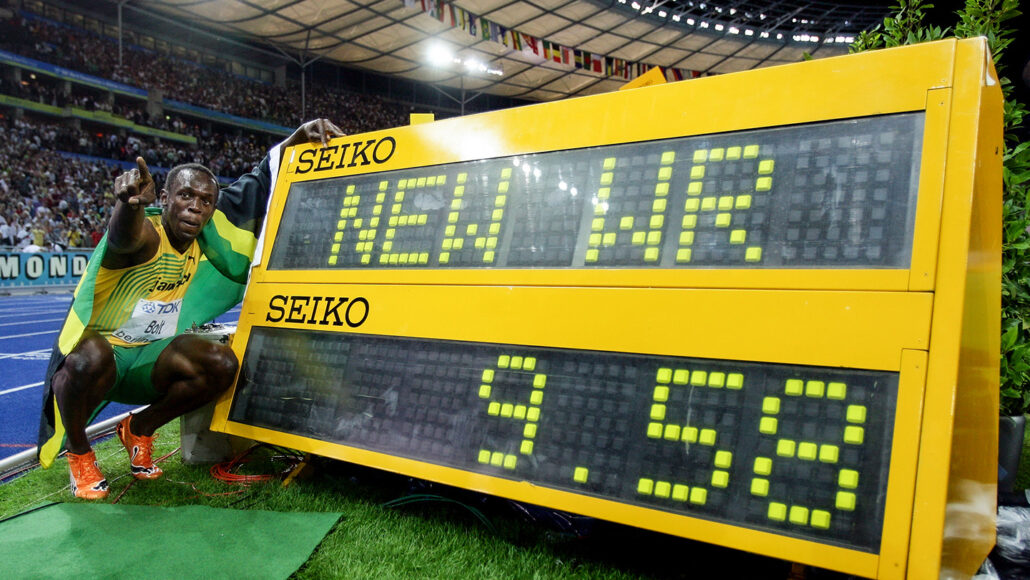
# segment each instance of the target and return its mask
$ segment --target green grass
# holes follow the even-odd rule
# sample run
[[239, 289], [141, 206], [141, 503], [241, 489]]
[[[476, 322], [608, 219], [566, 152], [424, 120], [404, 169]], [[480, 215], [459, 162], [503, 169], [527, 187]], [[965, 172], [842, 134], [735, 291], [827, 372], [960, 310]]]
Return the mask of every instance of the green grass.
[[[206, 465], [182, 465], [177, 453], [161, 463], [166, 475], [156, 481], [136, 481], [128, 476], [128, 458], [116, 440], [111, 439], [95, 446], [100, 465], [112, 486], [107, 502], [157, 506], [202, 505], [225, 508], [288, 511], [337, 511], [344, 515], [294, 579], [348, 578], [706, 578], [710, 577], [785, 578], [790, 575], [790, 563], [596, 520], [587, 534], [578, 536], [521, 515], [505, 500], [432, 484], [350, 464], [316, 458], [308, 475], [283, 488], [281, 479], [244, 486], [230, 486], [212, 478]], [[54, 501], [78, 501], [69, 494], [67, 468], [63, 458], [50, 470], [37, 469], [0, 487], [0, 520], [39, 504]], [[280, 473], [287, 465], [276, 457], [279, 452], [263, 448], [240, 473]], [[162, 429], [155, 447], [155, 458], [172, 452], [178, 447], [178, 421]], [[839, 574], [809, 568], [807, 578], [841, 578]], [[437, 497], [390, 507], [401, 498], [420, 498]]]

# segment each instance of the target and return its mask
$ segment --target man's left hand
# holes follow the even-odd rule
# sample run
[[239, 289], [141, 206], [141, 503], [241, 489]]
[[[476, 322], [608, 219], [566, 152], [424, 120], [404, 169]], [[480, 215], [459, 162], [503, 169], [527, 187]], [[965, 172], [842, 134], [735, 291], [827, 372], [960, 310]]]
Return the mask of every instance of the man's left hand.
[[343, 131], [329, 120], [319, 118], [305, 123], [298, 128], [293, 134], [282, 143], [283, 148], [306, 143], [321, 142], [322, 146], [326, 147], [330, 138], [341, 137], [345, 135]]

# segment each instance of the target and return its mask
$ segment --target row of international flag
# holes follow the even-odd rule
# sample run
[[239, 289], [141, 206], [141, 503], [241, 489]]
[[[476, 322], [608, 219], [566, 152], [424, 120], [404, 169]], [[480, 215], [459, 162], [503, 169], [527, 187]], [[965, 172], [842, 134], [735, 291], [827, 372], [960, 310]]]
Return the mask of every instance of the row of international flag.
[[[597, 54], [552, 42], [504, 27], [443, 0], [403, 0], [406, 7], [419, 7], [424, 12], [443, 23], [461, 29], [472, 36], [501, 44], [511, 49], [558, 63], [572, 66], [606, 76], [630, 80], [657, 66], [641, 62], [630, 61], [616, 57]], [[675, 81], [703, 76], [700, 71], [667, 67], [663, 67], [668, 80]]]

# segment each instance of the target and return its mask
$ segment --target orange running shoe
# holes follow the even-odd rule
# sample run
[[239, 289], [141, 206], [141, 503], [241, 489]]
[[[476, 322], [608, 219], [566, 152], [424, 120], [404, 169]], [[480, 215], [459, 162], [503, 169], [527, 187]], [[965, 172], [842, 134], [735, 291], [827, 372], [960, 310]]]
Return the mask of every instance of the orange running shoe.
[[132, 414], [124, 419], [117, 425], [116, 432], [123, 445], [129, 453], [131, 472], [136, 479], [155, 479], [160, 477], [163, 471], [153, 463], [152, 458], [153, 443], [157, 436], [140, 436], [132, 434], [129, 427]]
[[71, 489], [75, 497], [90, 500], [103, 499], [109, 494], [108, 484], [97, 464], [95, 454], [92, 450], [85, 454], [74, 454], [70, 452], [66, 454], [70, 470]]

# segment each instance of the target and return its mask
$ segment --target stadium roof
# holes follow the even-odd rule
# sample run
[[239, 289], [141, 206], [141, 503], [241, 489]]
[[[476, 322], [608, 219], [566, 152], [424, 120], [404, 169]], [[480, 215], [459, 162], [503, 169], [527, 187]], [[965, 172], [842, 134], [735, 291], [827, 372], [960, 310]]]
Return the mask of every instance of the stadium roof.
[[[392, 0], [127, 0], [133, 8], [156, 12], [230, 36], [272, 46], [303, 64], [321, 59], [427, 83], [521, 99], [543, 101], [615, 90], [640, 69], [637, 63], [675, 69], [683, 77], [729, 72], [800, 61], [806, 53], [815, 58], [846, 53], [848, 39], [880, 22], [890, 10], [883, 1], [747, 0]], [[610, 76], [589, 70], [599, 62], [601, 67], [633, 66], [634, 72]], [[429, 61], [433, 54], [450, 64], [440, 66]]]

